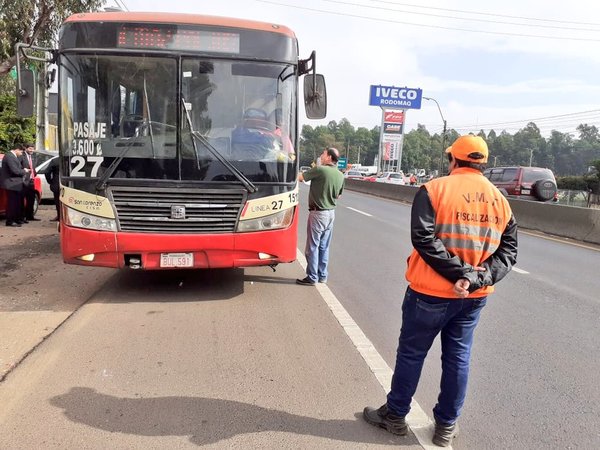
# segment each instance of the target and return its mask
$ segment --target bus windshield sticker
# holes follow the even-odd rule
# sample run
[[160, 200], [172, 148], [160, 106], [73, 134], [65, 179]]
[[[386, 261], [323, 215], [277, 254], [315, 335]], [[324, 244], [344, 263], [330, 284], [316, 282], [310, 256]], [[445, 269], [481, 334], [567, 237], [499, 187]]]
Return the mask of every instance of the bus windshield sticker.
[[74, 122], [73, 127], [73, 139], [71, 151], [70, 164], [71, 169], [70, 176], [77, 177], [97, 177], [99, 168], [103, 161], [102, 150], [101, 143], [97, 141], [101, 139], [106, 139], [106, 132], [107, 124], [104, 122]]

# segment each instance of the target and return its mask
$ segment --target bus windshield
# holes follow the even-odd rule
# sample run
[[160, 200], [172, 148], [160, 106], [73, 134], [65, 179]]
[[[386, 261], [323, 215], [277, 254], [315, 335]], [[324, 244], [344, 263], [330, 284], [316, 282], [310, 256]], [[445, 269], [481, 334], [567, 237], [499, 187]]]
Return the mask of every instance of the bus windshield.
[[[233, 166], [252, 182], [294, 183], [296, 158], [293, 141], [296, 134], [295, 125], [296, 87], [295, 67], [291, 64], [251, 62], [238, 60], [155, 56], [83, 54], [64, 53], [60, 60], [61, 67], [62, 151], [67, 162], [65, 175], [71, 179], [82, 178], [177, 180], [230, 184], [240, 182], [229, 166]], [[192, 132], [200, 133], [205, 139], [192, 139]], [[224, 164], [214, 155], [216, 150], [228, 164]]]

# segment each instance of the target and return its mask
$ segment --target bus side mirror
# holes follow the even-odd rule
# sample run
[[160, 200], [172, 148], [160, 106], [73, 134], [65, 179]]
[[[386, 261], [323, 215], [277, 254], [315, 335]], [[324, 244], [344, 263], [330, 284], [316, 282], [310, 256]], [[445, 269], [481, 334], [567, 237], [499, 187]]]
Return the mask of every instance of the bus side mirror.
[[326, 86], [324, 76], [320, 74], [313, 74], [309, 75], [306, 75], [304, 79], [304, 99], [306, 115], [310, 119], [322, 119], [326, 117], [327, 109]]
[[29, 117], [33, 116], [34, 108], [34, 75], [32, 69], [23, 69], [19, 71], [20, 78], [17, 83], [17, 90], [16, 94], [17, 98], [17, 114], [22, 117]]

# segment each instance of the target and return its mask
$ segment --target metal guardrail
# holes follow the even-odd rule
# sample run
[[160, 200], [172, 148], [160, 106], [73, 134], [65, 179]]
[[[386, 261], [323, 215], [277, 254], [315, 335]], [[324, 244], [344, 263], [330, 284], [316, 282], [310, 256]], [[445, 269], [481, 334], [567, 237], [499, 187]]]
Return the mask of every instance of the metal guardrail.
[[[519, 226], [525, 229], [537, 230], [545, 233], [600, 245], [600, 209], [586, 208], [554, 203], [548, 203], [524, 200], [508, 199]], [[407, 186], [346, 179], [346, 189], [404, 202], [411, 203], [419, 186]]]

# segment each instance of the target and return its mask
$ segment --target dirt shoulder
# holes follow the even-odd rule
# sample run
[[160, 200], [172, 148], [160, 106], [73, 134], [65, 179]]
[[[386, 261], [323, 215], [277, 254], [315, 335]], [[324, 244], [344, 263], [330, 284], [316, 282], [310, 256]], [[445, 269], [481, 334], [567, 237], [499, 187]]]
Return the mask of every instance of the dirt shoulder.
[[42, 220], [26, 224], [19, 228], [5, 227], [3, 219], [0, 223], [0, 382], [30, 352], [85, 302], [116, 272], [111, 269], [93, 268], [68, 265], [63, 263], [60, 251], [60, 240], [56, 222], [49, 221], [56, 215], [53, 205], [41, 205], [36, 217]]

